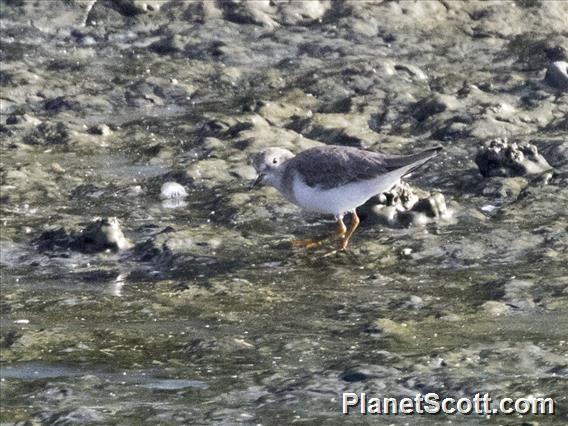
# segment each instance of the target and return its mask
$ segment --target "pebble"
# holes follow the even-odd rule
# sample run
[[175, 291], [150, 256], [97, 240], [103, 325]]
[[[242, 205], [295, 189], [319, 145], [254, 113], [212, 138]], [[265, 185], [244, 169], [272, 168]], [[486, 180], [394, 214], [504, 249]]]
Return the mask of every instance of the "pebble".
[[55, 162], [54, 161], [51, 165], [51, 167], [52, 171], [58, 174], [64, 174], [66, 171], [59, 163]]
[[483, 206], [480, 209], [485, 212], [490, 213], [497, 209], [497, 206], [492, 205], [488, 204]]
[[160, 198], [164, 200], [171, 199], [180, 199], [184, 198], [188, 196], [187, 192], [183, 186], [176, 182], [165, 182], [161, 187]]

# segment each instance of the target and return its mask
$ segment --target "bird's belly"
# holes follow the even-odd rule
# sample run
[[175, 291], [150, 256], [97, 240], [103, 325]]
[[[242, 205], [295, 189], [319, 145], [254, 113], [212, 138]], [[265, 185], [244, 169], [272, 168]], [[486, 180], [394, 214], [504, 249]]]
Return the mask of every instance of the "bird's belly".
[[296, 178], [293, 186], [295, 203], [306, 210], [338, 216], [350, 211], [360, 206], [373, 196], [391, 189], [394, 184], [398, 182], [400, 176], [385, 174], [374, 179], [357, 182], [353, 182], [336, 188], [328, 189], [323, 189], [306, 185], [301, 179]]

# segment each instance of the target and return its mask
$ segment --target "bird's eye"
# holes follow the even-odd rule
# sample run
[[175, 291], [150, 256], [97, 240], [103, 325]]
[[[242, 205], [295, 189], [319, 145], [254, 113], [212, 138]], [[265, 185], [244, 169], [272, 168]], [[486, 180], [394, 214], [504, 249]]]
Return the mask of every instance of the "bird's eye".
[[273, 164], [277, 164], [278, 162], [277, 158], [274, 158], [272, 161]]

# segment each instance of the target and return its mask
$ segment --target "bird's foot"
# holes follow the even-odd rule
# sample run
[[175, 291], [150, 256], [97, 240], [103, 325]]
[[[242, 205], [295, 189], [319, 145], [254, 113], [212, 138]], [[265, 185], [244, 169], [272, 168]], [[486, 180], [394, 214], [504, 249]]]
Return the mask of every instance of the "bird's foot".
[[347, 251], [348, 241], [345, 237], [345, 236], [340, 237], [342, 238], [341, 242], [338, 248], [330, 251], [324, 254], [322, 257], [328, 257], [336, 254], [340, 252], [344, 252]]
[[293, 240], [291, 245], [295, 248], [299, 248], [314, 249], [321, 246], [322, 242], [322, 241], [315, 240], [311, 239], [307, 239], [303, 240], [299, 239], [297, 240]]
[[324, 258], [329, 257], [338, 253], [343, 250], [340, 249], [334, 249], [334, 250], [327, 252], [321, 256]]

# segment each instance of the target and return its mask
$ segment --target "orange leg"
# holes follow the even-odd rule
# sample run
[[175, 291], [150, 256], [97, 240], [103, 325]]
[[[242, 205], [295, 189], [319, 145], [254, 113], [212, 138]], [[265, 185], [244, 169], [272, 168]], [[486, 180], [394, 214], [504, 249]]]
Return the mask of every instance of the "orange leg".
[[340, 246], [340, 250], [346, 250], [347, 247], [350, 239], [353, 234], [359, 225], [360, 221], [355, 209], [351, 211], [352, 217], [351, 224], [349, 229], [342, 240]]
[[339, 226], [338, 231], [338, 235], [342, 238], [344, 238], [347, 232], [347, 228], [345, 225], [343, 221], [343, 217], [341, 216], [340, 216], [336, 218]]
[[342, 240], [339, 248], [325, 254], [323, 257], [327, 257], [337, 253], [338, 251], [342, 251], [346, 250], [350, 239], [353, 234], [357, 228], [360, 222], [360, 221], [355, 209], [351, 212], [352, 218], [350, 226], [348, 230], [343, 223], [343, 219], [338, 219], [338, 222], [340, 222], [340, 233]]
[[[321, 246], [323, 240], [305, 239], [307, 240], [293, 240], [292, 243], [293, 247], [299, 248], [303, 248], [312, 249]], [[338, 229], [337, 233], [340, 238], [344, 239], [348, 231], [348, 230], [343, 221], [343, 217], [337, 217]]]

